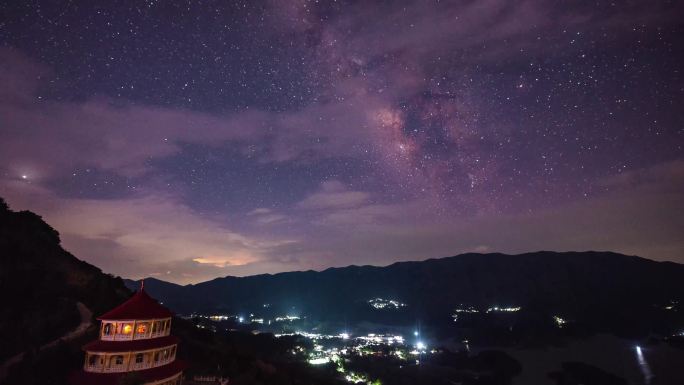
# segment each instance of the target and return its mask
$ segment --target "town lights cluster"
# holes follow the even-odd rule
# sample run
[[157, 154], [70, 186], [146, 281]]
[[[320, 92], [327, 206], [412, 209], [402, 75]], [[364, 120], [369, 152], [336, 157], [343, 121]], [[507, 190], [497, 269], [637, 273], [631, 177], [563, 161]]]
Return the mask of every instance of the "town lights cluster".
[[567, 322], [567, 321], [559, 316], [555, 315], [557, 316], [553, 316], [554, 322], [556, 323], [557, 327], [562, 328]]
[[486, 313], [495, 312], [517, 312], [521, 310], [521, 307], [503, 307], [493, 306], [495, 307], [491, 307], [486, 310]]
[[396, 300], [379, 298], [375, 298], [367, 301], [370, 306], [376, 309], [391, 309], [395, 310], [407, 306], [407, 305]]
[[357, 383], [374, 384], [367, 375], [347, 370], [345, 366], [345, 361], [354, 356], [373, 356], [384, 355], [393, 357], [410, 364], [419, 364], [418, 356], [437, 351], [429, 351], [425, 342], [421, 340], [416, 341], [414, 345], [408, 345], [406, 340], [402, 335], [392, 334], [379, 334], [371, 333], [359, 336], [351, 336], [347, 331], [334, 335], [298, 331], [294, 333], [282, 334], [276, 334], [276, 337], [298, 335], [310, 339], [313, 343], [313, 348], [307, 351], [303, 346], [297, 346], [292, 351], [293, 356], [303, 354], [308, 363], [315, 366], [328, 365], [334, 365], [337, 371], [342, 374], [346, 382]]
[[[451, 317], [455, 323], [459, 320], [459, 316], [463, 314], [471, 314], [480, 313], [481, 311], [475, 307], [471, 306], [460, 305], [458, 308], [454, 309], [454, 312]], [[489, 306], [483, 313], [495, 313], [499, 312], [504, 313], [517, 312], [521, 310], [521, 306], [511, 306], [507, 307], [493, 306]]]
[[234, 320], [240, 323], [246, 323], [244, 322], [263, 324], [269, 324], [269, 325], [273, 322], [293, 322], [301, 319], [301, 317], [293, 315], [286, 315], [278, 316], [273, 319], [266, 319], [262, 317], [257, 317], [253, 314], [249, 314], [249, 318], [240, 315], [222, 314], [206, 315], [193, 313], [188, 316], [182, 317], [187, 319], [200, 318], [208, 319], [212, 321], [218, 322], [223, 321]]

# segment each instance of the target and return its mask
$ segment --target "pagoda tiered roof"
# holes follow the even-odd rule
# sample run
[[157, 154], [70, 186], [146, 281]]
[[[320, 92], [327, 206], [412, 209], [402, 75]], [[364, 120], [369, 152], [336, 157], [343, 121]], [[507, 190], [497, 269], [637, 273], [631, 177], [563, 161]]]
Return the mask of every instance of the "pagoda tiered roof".
[[173, 313], [168, 309], [160, 304], [154, 299], [147, 294], [142, 287], [141, 289], [125, 302], [99, 317], [98, 320], [142, 320], [168, 318], [173, 316]]

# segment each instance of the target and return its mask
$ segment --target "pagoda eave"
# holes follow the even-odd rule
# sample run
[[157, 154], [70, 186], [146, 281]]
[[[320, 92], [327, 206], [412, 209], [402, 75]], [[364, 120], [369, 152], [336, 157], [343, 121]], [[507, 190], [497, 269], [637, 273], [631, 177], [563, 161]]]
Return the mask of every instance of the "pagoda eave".
[[100, 316], [96, 319], [104, 321], [127, 321], [134, 320], [157, 319], [163, 319], [172, 317], [173, 313], [169, 310], [150, 297], [143, 289], [137, 292], [128, 300], [122, 304]]

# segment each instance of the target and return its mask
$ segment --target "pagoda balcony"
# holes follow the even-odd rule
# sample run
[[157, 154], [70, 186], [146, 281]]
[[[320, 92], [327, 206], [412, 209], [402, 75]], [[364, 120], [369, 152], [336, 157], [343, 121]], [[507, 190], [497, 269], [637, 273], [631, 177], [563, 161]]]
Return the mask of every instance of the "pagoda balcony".
[[132, 333], [130, 334], [121, 334], [105, 335], [101, 336], [101, 339], [107, 341], [128, 341], [133, 339], [133, 337]]
[[146, 334], [134, 333], [122, 334], [124, 333], [111, 334], [107, 335], [103, 333], [100, 337], [100, 339], [106, 341], [128, 341], [133, 340], [148, 339], [162, 337], [170, 335], [170, 329], [165, 331], [155, 332]]
[[[188, 365], [177, 360], [165, 365], [135, 371], [138, 375], [141, 382], [147, 385], [179, 385], [182, 381], [182, 370]], [[70, 377], [70, 383], [73, 385], [119, 385], [126, 372], [110, 370], [106, 372], [102, 371], [83, 371], [73, 373]]]
[[120, 364], [111, 363], [109, 366], [100, 364], [99, 363], [91, 365], [87, 364], [83, 367], [85, 372], [100, 373], [119, 373], [144, 370], [163, 366], [175, 361], [175, 353], [166, 358], [162, 358], [157, 361], [134, 362], [132, 357], [126, 357], [124, 361]]
[[163, 319], [135, 320], [102, 320], [100, 331], [100, 339], [106, 341], [125, 341], [156, 338], [170, 335], [171, 323], [171, 318], [165, 318]]
[[160, 360], [159, 362], [137, 363], [132, 364], [132, 366], [128, 369], [131, 370], [135, 370], [133, 371], [142, 370], [162, 366], [174, 361], [175, 357], [175, 356], [165, 360]]

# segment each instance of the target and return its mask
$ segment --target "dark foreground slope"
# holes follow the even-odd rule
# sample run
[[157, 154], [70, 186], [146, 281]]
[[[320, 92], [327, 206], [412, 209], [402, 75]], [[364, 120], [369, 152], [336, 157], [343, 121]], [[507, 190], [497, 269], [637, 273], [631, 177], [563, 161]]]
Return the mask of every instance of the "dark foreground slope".
[[[384, 267], [356, 266], [329, 269], [321, 272], [307, 271], [245, 277], [226, 277], [194, 285], [180, 286], [152, 280], [146, 288], [178, 312], [212, 312], [247, 313], [256, 312], [266, 304], [275, 312], [299, 311], [306, 316], [320, 320], [344, 319], [350, 322], [362, 320], [404, 322], [418, 319], [435, 324], [449, 322], [456, 307], [471, 306], [483, 310], [491, 306], [520, 306], [527, 311], [541, 313], [549, 320], [555, 313], [574, 320], [580, 320], [602, 330], [620, 328], [626, 332], [667, 331], [683, 319], [676, 303], [684, 297], [684, 265], [668, 262], [657, 262], [639, 257], [607, 252], [538, 252], [518, 255], [490, 254], [465, 254], [454, 257], [416, 262], [403, 262]], [[396, 312], [379, 312], [368, 305], [367, 300], [378, 297], [395, 299], [409, 305]], [[674, 303], [674, 308], [664, 311]]]
[[121, 279], [104, 274], [97, 268], [76, 258], [61, 247], [58, 232], [45, 223], [38, 215], [28, 211], [16, 212], [10, 211], [4, 201], [0, 200], [0, 304], [0, 341], [0, 361], [20, 351], [29, 350], [54, 339], [79, 324], [79, 316], [75, 304], [80, 301], [94, 313], [98, 314], [124, 300], [129, 294]]
[[[6, 378], [0, 378], [2, 385], [34, 385], [65, 384], [69, 373], [82, 367], [83, 361], [82, 344], [97, 338], [97, 329], [94, 325], [81, 337], [40, 350], [44, 343], [58, 338], [79, 324], [79, 315], [76, 304], [81, 301], [96, 316], [126, 300], [132, 293], [125, 286], [121, 278], [105, 274], [95, 267], [76, 258], [61, 247], [58, 233], [37, 215], [27, 211], [13, 212], [0, 197], [0, 321], [0, 365], [18, 353], [25, 353], [17, 364], [10, 366]], [[173, 333], [181, 337], [179, 357], [191, 365], [186, 374], [201, 373], [220, 374], [230, 376], [232, 384], [338, 384], [334, 374], [312, 370], [301, 362], [293, 361], [291, 352], [293, 341], [278, 339], [268, 334], [255, 336], [250, 333], [214, 333], [198, 329], [191, 323], [182, 319], [174, 319]]]

